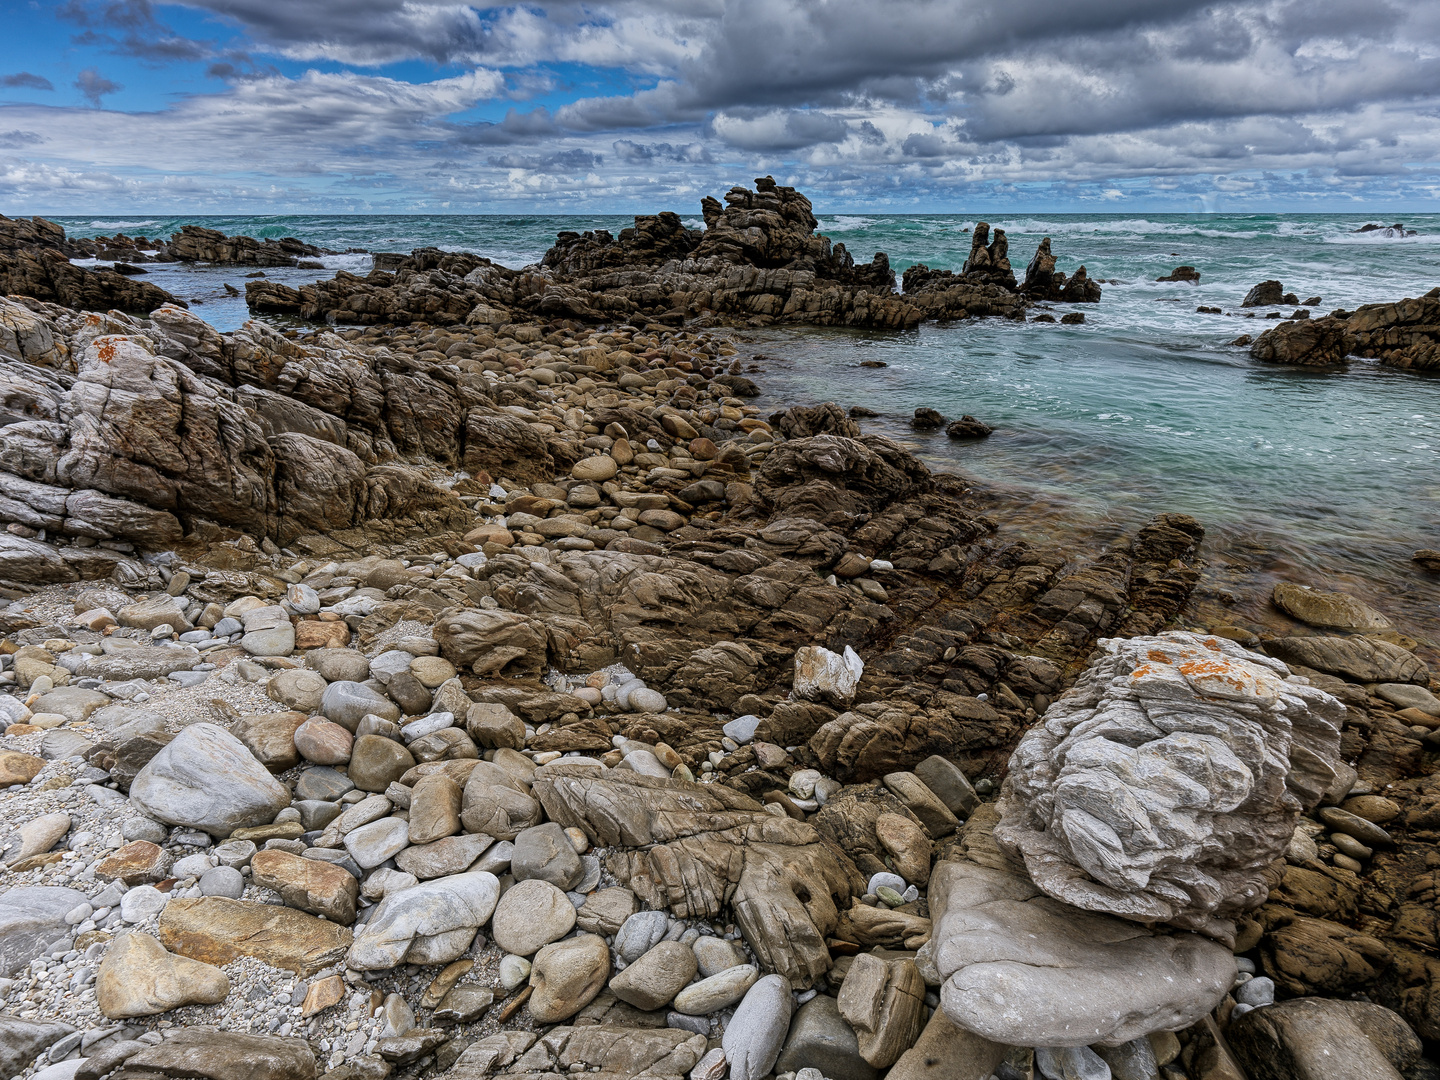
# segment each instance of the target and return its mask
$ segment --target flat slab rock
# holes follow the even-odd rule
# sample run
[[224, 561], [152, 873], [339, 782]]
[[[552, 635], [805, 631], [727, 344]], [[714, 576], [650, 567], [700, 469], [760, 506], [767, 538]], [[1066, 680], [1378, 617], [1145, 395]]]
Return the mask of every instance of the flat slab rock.
[[950, 1021], [989, 1040], [1006, 1045], [1055, 1047], [1121, 1044], [1152, 1032], [1186, 1028], [1214, 1009], [1229, 990], [1238, 969], [1228, 948], [1193, 932], [1158, 933], [1127, 920], [1079, 910], [1043, 894], [1033, 883], [1018, 875], [969, 863], [941, 862], [933, 871], [929, 893], [931, 912], [936, 918], [933, 951], [942, 982], [941, 1005]]
[[1044, 892], [1075, 906], [1148, 922], [1168, 922], [1233, 941], [1232, 916], [1261, 904], [1268, 893], [1263, 872], [1286, 850], [1301, 812], [1313, 808], [1334, 779], [1345, 705], [1302, 680], [1291, 678], [1285, 665], [1217, 637], [1173, 631], [1153, 637], [1101, 640], [1101, 652], [1072, 688], [1048, 709], [1043, 722], [1025, 735], [1012, 756], [998, 807], [1002, 818], [994, 837], [1009, 853], [1023, 859], [1029, 875]]
[[779, 973], [796, 989], [808, 988], [831, 967], [825, 937], [835, 931], [841, 908], [864, 890], [864, 880], [844, 852], [823, 839], [811, 824], [766, 813], [758, 802], [730, 788], [615, 771], [599, 776], [588, 770], [551, 765], [537, 770], [533, 790], [552, 821], [582, 829], [595, 846], [612, 849], [606, 860], [610, 872], [654, 909], [667, 908], [678, 918], [714, 918], [728, 903], [763, 970]]

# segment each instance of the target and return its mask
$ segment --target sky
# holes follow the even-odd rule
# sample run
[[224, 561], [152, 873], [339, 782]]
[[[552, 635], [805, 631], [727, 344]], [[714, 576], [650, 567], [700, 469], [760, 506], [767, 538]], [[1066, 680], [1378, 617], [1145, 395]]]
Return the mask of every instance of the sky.
[[1082, 212], [1440, 211], [1440, 1], [1420, 0], [630, 0], [492, 5], [434, 0], [61, 0], [0, 0], [0, 213], [630, 213], [672, 209], [694, 215], [701, 197], [768, 174], [809, 194], [819, 210], [926, 213], [994, 208]]

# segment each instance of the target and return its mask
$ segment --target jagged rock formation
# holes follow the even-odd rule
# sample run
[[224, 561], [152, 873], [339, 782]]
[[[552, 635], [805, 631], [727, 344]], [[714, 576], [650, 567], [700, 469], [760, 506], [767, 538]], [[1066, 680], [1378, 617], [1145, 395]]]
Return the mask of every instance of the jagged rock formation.
[[1076, 906], [1145, 922], [1167, 922], [1233, 941], [1230, 918], [1263, 904], [1268, 892], [1264, 874], [1287, 847], [1300, 814], [1311, 810], [1334, 780], [1345, 707], [1332, 696], [1288, 676], [1285, 665], [1222, 639], [1174, 631], [1160, 636], [1102, 640], [1103, 653], [1017, 747], [1002, 794], [996, 840], [1024, 861], [1030, 876], [1044, 892]]
[[119, 310], [132, 313], [148, 312], [164, 304], [185, 305], [162, 289], [108, 269], [93, 269], [74, 266], [69, 260], [86, 254], [67, 242], [63, 228], [44, 219], [19, 220], [0, 216], [0, 295], [21, 295], [81, 310]]
[[766, 813], [760, 803], [723, 786], [693, 784], [617, 772], [598, 777], [591, 768], [556, 765], [537, 775], [533, 791], [552, 820], [582, 829], [595, 845], [610, 849], [605, 862], [613, 875], [654, 908], [668, 907], [679, 917], [713, 917], [728, 905], [764, 969], [784, 976], [796, 990], [808, 988], [830, 968], [825, 939], [835, 931], [841, 909], [865, 884], [852, 862], [808, 824]]
[[1071, 279], [1052, 271], [1017, 293], [1002, 231], [988, 247], [981, 239], [962, 273], [932, 271], [922, 264], [906, 271], [902, 295], [895, 292], [895, 276], [882, 252], [867, 264], [857, 264], [845, 247], [821, 235], [808, 198], [764, 176], [753, 191], [739, 186], [726, 193], [724, 205], [709, 196], [701, 203], [707, 229], [691, 230], [672, 212], [638, 217], [616, 237], [605, 231], [560, 234], [537, 268], [513, 271], [477, 257], [420, 249], [363, 277], [347, 274], [297, 289], [259, 280], [246, 285], [251, 310], [298, 315], [310, 319], [364, 324], [419, 321], [442, 316], [495, 327], [532, 317], [593, 322], [643, 319], [674, 325], [695, 317], [766, 325], [774, 322], [900, 328], [929, 319], [992, 315], [1022, 316], [1029, 298], [1089, 302], [1099, 300], [1099, 286], [1080, 269]]
[[179, 261], [195, 261], [258, 267], [294, 266], [303, 258], [311, 259], [337, 252], [304, 243], [293, 237], [258, 240], [242, 236], [228, 237], [219, 231], [187, 224], [177, 233], [172, 235], [168, 248], [169, 257]]
[[1434, 289], [1417, 299], [1363, 306], [1352, 313], [1338, 311], [1324, 318], [1282, 322], [1261, 334], [1250, 346], [1250, 356], [1261, 361], [1304, 366], [1327, 366], [1343, 363], [1349, 355], [1375, 359], [1386, 366], [1416, 370], [1440, 369], [1440, 289]]
[[222, 335], [178, 307], [162, 307], [146, 320], [117, 315], [79, 315], [55, 307], [0, 300], [1, 368], [11, 422], [0, 429], [0, 516], [27, 528], [60, 535], [164, 547], [208, 523], [253, 530], [279, 538], [317, 529], [342, 528], [372, 518], [458, 511], [459, 502], [405, 462], [408, 456], [459, 464], [465, 453], [466, 413], [493, 408], [481, 385], [461, 379], [445, 383], [409, 366], [359, 354], [333, 336], [303, 347], [254, 322], [234, 335]]

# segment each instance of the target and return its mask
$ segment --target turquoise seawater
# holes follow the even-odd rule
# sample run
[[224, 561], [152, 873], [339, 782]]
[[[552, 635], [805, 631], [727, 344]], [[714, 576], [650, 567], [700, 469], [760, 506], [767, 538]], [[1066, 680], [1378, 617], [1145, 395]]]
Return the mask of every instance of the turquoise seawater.
[[[1099, 305], [1081, 305], [1087, 322], [1077, 326], [985, 319], [894, 333], [806, 329], [743, 331], [743, 353], [758, 354], [766, 406], [832, 400], [879, 411], [865, 426], [902, 439], [933, 464], [960, 472], [995, 493], [1007, 527], [1043, 538], [1061, 527], [1105, 540], [1163, 511], [1192, 513], [1210, 529], [1206, 604], [1229, 592], [1239, 621], [1268, 619], [1263, 597], [1275, 579], [1346, 589], [1376, 604], [1409, 633], [1440, 639], [1440, 584], [1409, 560], [1418, 547], [1440, 548], [1440, 375], [1395, 371], [1359, 360], [1342, 369], [1314, 371], [1260, 365], [1229, 341], [1272, 325], [1263, 308], [1247, 319], [1237, 305], [1251, 284], [1274, 277], [1302, 300], [1319, 295], [1314, 313], [1421, 294], [1440, 284], [1440, 215], [1388, 218], [1342, 215], [1018, 215], [987, 219], [1007, 232], [1017, 274], [1046, 235], [1063, 271], [1082, 264], [1106, 285]], [[258, 237], [292, 235], [326, 247], [403, 251], [422, 244], [476, 252], [513, 267], [536, 261], [560, 229], [623, 228], [625, 217], [294, 217], [267, 218], [59, 219], [75, 235], [166, 235], [186, 222]], [[863, 261], [883, 249], [898, 272], [916, 262], [958, 270], [968, 251], [971, 218], [958, 215], [820, 215], [821, 229]], [[244, 272], [234, 269], [157, 269], [148, 280], [201, 303], [194, 310], [225, 331], [245, 320], [244, 302], [224, 297], [221, 281], [243, 288]], [[948, 417], [971, 413], [997, 429], [989, 439], [969, 444], [909, 429], [907, 419], [919, 405], [937, 408]], [[1419, 235], [1402, 239], [1353, 232], [1362, 224], [1399, 221]], [[1153, 279], [1184, 263], [1201, 271], [1200, 285], [1158, 283]], [[369, 269], [364, 256], [335, 256], [322, 260], [331, 268]], [[269, 276], [297, 284], [322, 274], [284, 269]], [[1222, 307], [1226, 315], [1198, 314], [1196, 306]]]

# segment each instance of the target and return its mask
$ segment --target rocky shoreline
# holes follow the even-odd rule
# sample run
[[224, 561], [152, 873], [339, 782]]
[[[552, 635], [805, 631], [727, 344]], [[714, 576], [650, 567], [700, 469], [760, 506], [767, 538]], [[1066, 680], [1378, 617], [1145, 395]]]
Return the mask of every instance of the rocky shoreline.
[[[828, 404], [761, 414], [745, 363], [726, 332], [645, 318], [676, 312], [675, 293], [627, 282], [639, 260], [707, 280], [740, 264], [677, 233], [662, 215], [629, 236], [563, 238], [541, 292], [467, 256], [335, 288], [382, 301], [362, 329], [279, 330], [257, 321], [224, 335], [174, 304], [141, 316], [71, 309], [23, 294], [0, 300], [0, 368], [8, 390], [0, 439], [1, 686], [0, 1077], [100, 1080], [545, 1076], [944, 1080], [1431, 1076], [1440, 1020], [1435, 759], [1440, 700], [1417, 645], [1355, 597], [1285, 586], [1272, 602], [1311, 633], [1274, 637], [1224, 623], [1195, 627], [1187, 605], [1201, 570], [1204, 528], [1186, 515], [1163, 514], [1103, 552], [1010, 539], [1002, 510]], [[855, 319], [888, 268], [856, 267], [818, 238], [784, 188], [706, 206], [716, 244], [799, 238], [838, 290], [836, 307], [808, 309], [793, 265], [726, 311], [781, 321], [788, 305]], [[1017, 291], [1003, 239], [977, 231], [965, 272], [916, 286], [943, 311], [1078, 287], [1038, 255]], [[791, 214], [788, 235], [750, 224]], [[608, 296], [631, 308], [594, 323]]]

